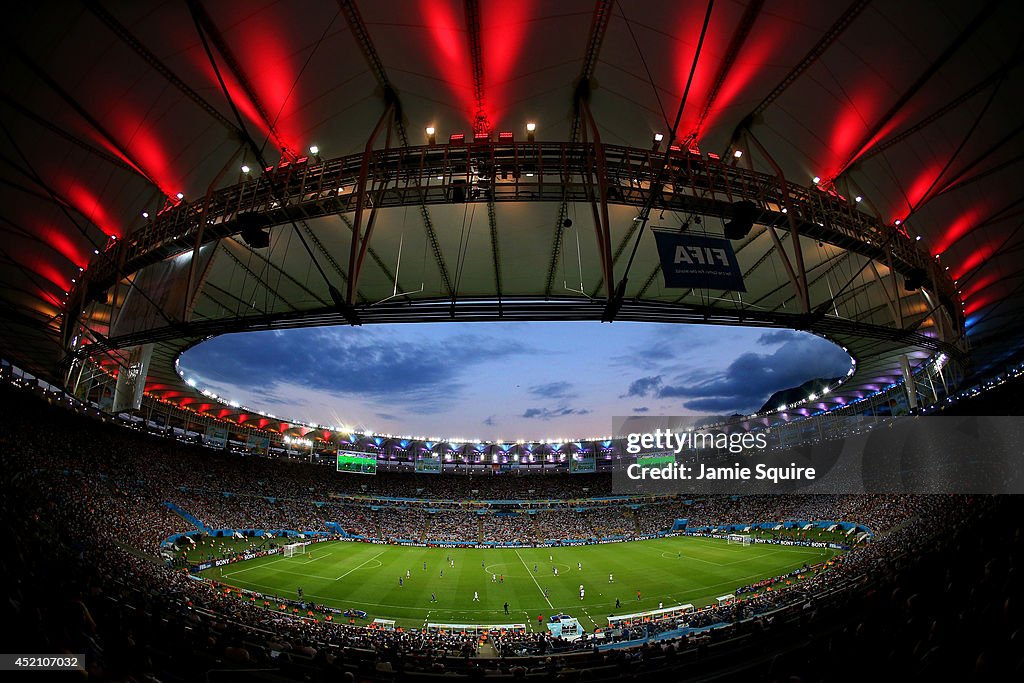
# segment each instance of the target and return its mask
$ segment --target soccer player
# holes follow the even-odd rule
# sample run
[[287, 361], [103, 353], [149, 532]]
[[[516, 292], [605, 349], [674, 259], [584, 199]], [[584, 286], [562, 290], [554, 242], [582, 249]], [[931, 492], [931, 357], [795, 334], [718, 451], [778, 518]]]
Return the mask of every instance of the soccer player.
[[504, 581], [504, 575], [502, 574], [500, 575], [499, 576], [499, 583], [503, 583]]
[[612, 573], [610, 573], [608, 578], [608, 582], [611, 583], [615, 582], [614, 581], [614, 578]]
[[638, 590], [636, 595], [637, 597], [637, 601], [640, 601], [641, 599], [641, 591]]
[[403, 578], [400, 576], [398, 580], [399, 586], [402, 587], [403, 587]]
[[297, 590], [297, 595], [300, 600], [303, 596], [303, 589], [300, 587], [298, 587]]
[[496, 574], [492, 573], [492, 583], [496, 583], [497, 582], [497, 578]]
[[443, 569], [441, 569], [440, 572], [440, 578], [443, 578]]
[[582, 564], [580, 563], [578, 563], [578, 571], [582, 571]]
[[508, 615], [509, 613], [509, 603], [506, 601], [504, 604], [504, 614]]
[[427, 564], [424, 560], [423, 567], [423, 571], [426, 571], [427, 569]]
[[478, 592], [474, 590], [474, 594], [473, 601], [477, 602], [479, 601]]
[[431, 602], [437, 602], [435, 593], [433, 591], [431, 594]]
[[580, 600], [583, 601], [584, 599], [585, 592], [582, 586], [581, 585], [580, 592]]
[[411, 573], [409, 569], [407, 569], [406, 574], [406, 579], [411, 578]]
[[535, 573], [539, 570], [538, 569], [536, 562], [534, 565], [534, 569], [533, 569]]
[[615, 603], [615, 608], [618, 609], [622, 606], [621, 605], [619, 598], [616, 598]]

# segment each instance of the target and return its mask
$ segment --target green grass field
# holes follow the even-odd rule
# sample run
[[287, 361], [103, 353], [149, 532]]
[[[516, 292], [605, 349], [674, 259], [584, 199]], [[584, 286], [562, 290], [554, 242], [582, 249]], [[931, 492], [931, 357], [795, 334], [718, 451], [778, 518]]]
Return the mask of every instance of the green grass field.
[[[535, 628], [538, 614], [567, 613], [577, 617], [585, 628], [606, 627], [609, 614], [623, 614], [690, 603], [700, 608], [715, 603], [715, 598], [757, 581], [830, 559], [838, 550], [772, 545], [729, 545], [723, 540], [692, 537], [676, 537], [625, 543], [556, 548], [488, 549], [478, 548], [450, 549], [330, 542], [311, 545], [312, 554], [287, 558], [275, 555], [208, 570], [202, 575], [232, 586], [293, 599], [301, 586], [306, 599], [334, 607], [362, 609], [372, 618], [394, 619], [400, 627], [422, 627], [428, 622], [481, 624], [526, 623]], [[585, 586], [585, 600], [579, 600], [579, 584]], [[502, 605], [508, 601], [510, 614], [505, 616]], [[492, 574], [504, 577], [504, 581], [492, 582]], [[622, 606], [615, 609], [616, 597]]]

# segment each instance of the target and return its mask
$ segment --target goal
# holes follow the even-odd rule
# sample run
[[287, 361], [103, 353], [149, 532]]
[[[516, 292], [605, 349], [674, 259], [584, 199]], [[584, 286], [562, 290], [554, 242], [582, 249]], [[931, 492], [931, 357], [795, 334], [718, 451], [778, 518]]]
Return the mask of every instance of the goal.
[[734, 534], [729, 534], [727, 537], [727, 544], [733, 544], [750, 545], [752, 542], [752, 537], [748, 535]]
[[292, 557], [296, 555], [304, 555], [306, 551], [306, 544], [302, 543], [295, 543], [283, 546], [283, 553], [284, 557]]

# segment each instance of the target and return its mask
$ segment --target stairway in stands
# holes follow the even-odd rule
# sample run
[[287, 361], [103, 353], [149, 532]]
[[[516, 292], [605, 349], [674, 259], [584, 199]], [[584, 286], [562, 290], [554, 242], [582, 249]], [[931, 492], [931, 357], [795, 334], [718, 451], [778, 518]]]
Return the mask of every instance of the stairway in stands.
[[207, 534], [207, 527], [196, 517], [172, 502], [164, 501], [163, 505], [200, 531]]

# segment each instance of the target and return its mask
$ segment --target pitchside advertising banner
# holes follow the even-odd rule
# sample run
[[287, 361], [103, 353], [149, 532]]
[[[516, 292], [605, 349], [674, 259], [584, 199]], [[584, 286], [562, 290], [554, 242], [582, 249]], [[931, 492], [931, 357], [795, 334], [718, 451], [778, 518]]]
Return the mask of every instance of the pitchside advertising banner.
[[659, 231], [654, 231], [665, 280], [665, 286], [671, 288], [709, 288], [742, 292], [746, 291], [741, 271], [730, 240], [694, 234]]
[[989, 494], [1024, 493], [1024, 459], [1020, 458], [1024, 441], [1024, 417], [928, 416], [880, 418], [849, 417], [769, 423], [768, 418], [720, 420], [706, 416], [639, 417], [613, 417], [613, 436], [622, 442], [625, 453], [613, 465], [613, 493], [617, 495], [673, 493], [704, 494], [804, 493], [809, 494], [907, 493], [922, 494]]

